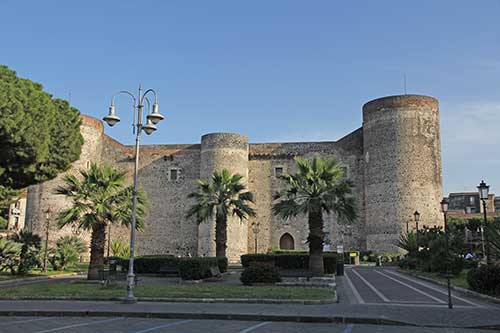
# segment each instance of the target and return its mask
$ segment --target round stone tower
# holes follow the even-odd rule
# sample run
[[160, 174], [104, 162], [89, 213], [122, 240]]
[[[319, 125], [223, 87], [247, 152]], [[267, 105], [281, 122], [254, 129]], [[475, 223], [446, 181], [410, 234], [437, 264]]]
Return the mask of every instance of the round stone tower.
[[413, 214], [417, 209], [421, 215], [419, 227], [437, 225], [441, 225], [443, 218], [439, 208], [442, 197], [442, 184], [438, 101], [433, 97], [414, 95], [402, 95], [385, 97], [368, 102], [363, 107], [363, 139], [365, 167], [365, 214], [367, 249], [379, 252], [398, 252], [402, 251], [396, 246], [401, 231], [406, 231], [406, 222], [410, 224], [410, 231], [414, 228]]
[[[243, 176], [243, 183], [247, 186], [248, 178], [248, 155], [249, 151], [248, 138], [242, 135], [227, 133], [212, 133], [203, 136], [201, 142], [201, 154], [200, 173], [201, 179], [210, 180], [214, 172], [224, 169], [228, 170], [233, 174], [239, 174]], [[226, 254], [230, 262], [239, 262], [241, 255], [247, 253], [247, 238], [248, 230], [247, 221], [241, 221], [236, 217], [231, 216], [228, 220], [227, 229], [227, 247]], [[201, 223], [199, 227], [198, 240], [198, 254], [202, 256], [215, 256], [215, 220]]]
[[[57, 227], [56, 215], [62, 210], [66, 208], [70, 205], [70, 201], [63, 196], [55, 193], [56, 189], [64, 184], [63, 178], [70, 173], [76, 174], [77, 170], [89, 168], [91, 162], [98, 163], [101, 161], [101, 157], [103, 130], [103, 126], [101, 121], [92, 117], [80, 115], [81, 122], [80, 131], [84, 141], [81, 150], [80, 158], [74, 162], [69, 170], [60, 174], [55, 178], [40, 184], [29, 186], [27, 198], [26, 217], [26, 227], [33, 232], [39, 234], [44, 240], [46, 229], [46, 212], [49, 207], [52, 211], [50, 218], [50, 235], [49, 239], [50, 243], [54, 242], [61, 236], [71, 233], [71, 229], [69, 227], [59, 230]], [[88, 235], [81, 235], [85, 239]]]

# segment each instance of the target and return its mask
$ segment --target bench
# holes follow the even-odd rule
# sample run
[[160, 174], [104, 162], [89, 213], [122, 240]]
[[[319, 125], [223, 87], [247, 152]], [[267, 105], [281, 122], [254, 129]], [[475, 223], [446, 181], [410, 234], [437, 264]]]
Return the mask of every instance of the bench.
[[[127, 281], [127, 272], [121, 270], [121, 266], [119, 266], [115, 267], [120, 269], [105, 269], [99, 270], [99, 279], [105, 282], [103, 283], [107, 286], [110, 282], [117, 281]], [[137, 286], [140, 280], [136, 274], [134, 277], [134, 285]]]

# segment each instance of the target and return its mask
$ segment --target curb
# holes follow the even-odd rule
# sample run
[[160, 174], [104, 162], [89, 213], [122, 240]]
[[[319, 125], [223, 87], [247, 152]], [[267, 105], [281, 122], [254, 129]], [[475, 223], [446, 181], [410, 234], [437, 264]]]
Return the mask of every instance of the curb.
[[[451, 289], [468, 295], [498, 304], [500, 304], [500, 299], [498, 298], [479, 293], [468, 289], [451, 285]], [[415, 277], [425, 281], [430, 282], [447, 288], [447, 284], [438, 280], [433, 279], [425, 276], [419, 275], [418, 273], [403, 271], [405, 270], [397, 270], [397, 272]]]
[[[138, 297], [138, 301], [143, 302], [157, 302], [180, 303], [233, 303], [256, 304], [287, 304], [310, 305], [321, 305], [337, 303], [338, 301], [336, 293], [335, 296], [330, 299], [319, 300], [299, 299], [260, 299], [238, 298], [169, 298], [159, 297], [155, 298], [151, 297]], [[105, 298], [79, 297], [68, 297], [62, 296], [56, 297], [52, 296], [48, 297], [14, 296], [12, 297], [0, 297], [0, 300], [4, 301], [8, 300], [13, 301], [34, 300], [51, 301], [121, 301], [121, 298], [117, 297]]]
[[0, 283], [0, 287], [4, 285], [18, 284], [22, 284], [26, 282], [43, 281], [61, 278], [67, 278], [80, 275], [77, 273], [67, 273], [63, 274], [52, 275], [42, 276], [38, 276], [23, 278], [18, 278], [2, 281]]
[[[108, 311], [45, 311], [41, 310], [33, 311], [25, 311], [18, 310], [14, 311], [0, 311], [0, 316], [34, 316], [55, 317], [85, 317], [89, 316], [96, 317], [115, 317], [120, 316], [124, 317], [147, 318], [172, 319], [225, 320], [260, 321], [285, 322], [318, 323], [342, 323], [403, 326], [418, 326], [414, 324], [382, 318], [371, 318], [339, 316], [334, 316], [330, 317], [324, 316], [305, 316], [301, 315], [297, 316], [254, 314], [232, 314], [210, 313], [162, 313], [140, 312]], [[441, 326], [431, 326], [434, 327], [443, 327]]]

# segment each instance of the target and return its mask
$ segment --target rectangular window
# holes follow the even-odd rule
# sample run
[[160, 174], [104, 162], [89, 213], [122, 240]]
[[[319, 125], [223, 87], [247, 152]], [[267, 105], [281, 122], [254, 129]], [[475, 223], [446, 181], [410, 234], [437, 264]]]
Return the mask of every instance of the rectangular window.
[[176, 181], [178, 178], [178, 170], [176, 169], [170, 169], [170, 180], [172, 181]]
[[473, 204], [471, 205], [475, 204], [475, 197], [471, 196], [472, 197], [469, 197], [470, 204]]
[[279, 176], [283, 175], [283, 171], [284, 171], [283, 167], [275, 167], [274, 174], [275, 172], [275, 177], [281, 177]]

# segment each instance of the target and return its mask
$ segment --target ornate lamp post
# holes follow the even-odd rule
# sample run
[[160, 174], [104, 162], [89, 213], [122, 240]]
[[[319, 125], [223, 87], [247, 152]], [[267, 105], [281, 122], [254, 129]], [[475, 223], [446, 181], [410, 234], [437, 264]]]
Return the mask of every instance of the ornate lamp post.
[[443, 198], [443, 199], [440, 204], [441, 204], [441, 209], [443, 213], [444, 217], [444, 225], [446, 253], [446, 273], [448, 293], [448, 304], [449, 310], [453, 308], [451, 295], [450, 270], [450, 263], [451, 265], [449, 250], [449, 238], [447, 224], [447, 215], [448, 207], [449, 203], [447, 198]]
[[48, 208], [45, 213], [46, 213], [46, 228], [45, 241], [44, 258], [43, 267], [44, 273], [47, 273], [48, 267], [48, 243], [49, 239], [50, 223], [50, 219], [52, 211], [52, 210], [49, 206]]
[[417, 252], [419, 248], [418, 237], [418, 233], [419, 229], [418, 225], [420, 220], [420, 213], [417, 211], [415, 211], [413, 215], [414, 215], [414, 218], [416, 226], [416, 234], [417, 248]]
[[489, 186], [482, 180], [478, 187], [477, 185], [480, 199], [483, 205], [483, 210], [484, 222], [481, 228], [481, 232], [483, 248], [483, 253], [485, 256], [487, 264], [490, 264], [490, 258], [488, 238], [487, 221], [487, 203], [488, 198]]
[[253, 223], [252, 226], [252, 230], [254, 235], [255, 247], [255, 253], [259, 252], [258, 251], [258, 243], [257, 245], [258, 239], [258, 235], [260, 231], [260, 224], [258, 223]]
[[[133, 182], [132, 214], [131, 221], [130, 252], [129, 267], [127, 278], [127, 296], [122, 300], [126, 303], [135, 303], [137, 300], [133, 293], [133, 289], [135, 281], [134, 266], [135, 233], [136, 227], [137, 186], [139, 159], [140, 137], [143, 130], [148, 136], [158, 129], [154, 125], [165, 118], [159, 112], [159, 106], [156, 92], [151, 88], [143, 92], [142, 85], [139, 85], [139, 89], [137, 97], [132, 93], [128, 91], [121, 91], [114, 95], [111, 102], [108, 115], [102, 119], [111, 127], [120, 121], [120, 118], [116, 115], [114, 101], [115, 97], [119, 94], [126, 94], [132, 97], [133, 101], [133, 111], [134, 115], [133, 126], [133, 132], [136, 136], [135, 147], [135, 158]], [[146, 96], [151, 92], [155, 97], [152, 111], [146, 115], [147, 122], [143, 126], [143, 113], [144, 101], [148, 102], [148, 111], [150, 106], [150, 103]]]

